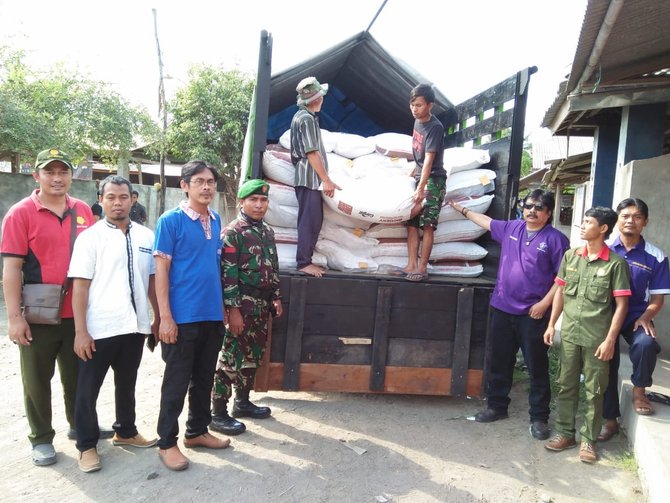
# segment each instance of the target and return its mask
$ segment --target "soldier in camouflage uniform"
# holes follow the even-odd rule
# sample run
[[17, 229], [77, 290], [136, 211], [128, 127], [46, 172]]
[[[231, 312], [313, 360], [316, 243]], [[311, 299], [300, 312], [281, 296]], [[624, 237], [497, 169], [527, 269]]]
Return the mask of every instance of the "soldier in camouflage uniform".
[[[262, 219], [268, 208], [269, 185], [261, 180], [249, 180], [243, 184], [238, 192], [241, 209], [239, 216], [223, 230], [222, 278], [226, 313], [228, 324], [214, 378], [212, 397], [213, 404], [211, 429], [230, 435], [236, 435], [245, 431], [245, 425], [233, 418], [238, 417], [266, 418], [271, 415], [270, 407], [258, 407], [249, 401], [249, 394], [254, 385], [255, 375], [263, 356], [267, 339], [267, 327], [270, 314], [282, 315], [282, 306], [279, 290], [278, 260], [273, 231]], [[231, 417], [228, 413], [228, 403], [234, 386], [236, 394]]]

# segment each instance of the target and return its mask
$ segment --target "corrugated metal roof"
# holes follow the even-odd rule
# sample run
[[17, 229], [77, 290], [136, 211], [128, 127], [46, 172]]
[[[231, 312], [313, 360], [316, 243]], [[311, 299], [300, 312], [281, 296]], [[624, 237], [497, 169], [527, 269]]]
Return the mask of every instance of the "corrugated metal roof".
[[533, 141], [532, 146], [533, 172], [545, 168], [547, 163], [556, 159], [564, 159], [570, 156], [587, 152], [592, 152], [593, 148], [593, 137], [578, 137], [552, 136], [552, 137], [537, 141]]
[[[589, 0], [570, 74], [567, 81], [560, 84], [556, 99], [545, 115], [542, 124], [557, 133], [573, 129], [572, 134], [591, 134], [595, 122], [592, 118], [601, 109], [629, 105], [670, 101], [670, 81], [668, 77], [670, 60], [670, 2], [655, 0]], [[586, 128], [589, 132], [580, 132], [580, 127]]]

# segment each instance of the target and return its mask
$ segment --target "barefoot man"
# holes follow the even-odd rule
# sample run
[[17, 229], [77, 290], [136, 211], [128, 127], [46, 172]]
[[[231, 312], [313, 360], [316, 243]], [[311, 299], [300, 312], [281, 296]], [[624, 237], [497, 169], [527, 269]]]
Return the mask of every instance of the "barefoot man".
[[312, 256], [323, 221], [323, 205], [320, 187], [326, 196], [333, 197], [335, 189], [341, 189], [328, 177], [328, 165], [317, 114], [321, 109], [329, 84], [320, 84], [315, 77], [306, 77], [296, 87], [298, 109], [291, 122], [291, 156], [295, 171], [295, 190], [299, 205], [297, 229], [298, 233], [298, 240], [296, 257], [298, 271], [320, 278], [324, 274], [324, 269], [312, 263]]

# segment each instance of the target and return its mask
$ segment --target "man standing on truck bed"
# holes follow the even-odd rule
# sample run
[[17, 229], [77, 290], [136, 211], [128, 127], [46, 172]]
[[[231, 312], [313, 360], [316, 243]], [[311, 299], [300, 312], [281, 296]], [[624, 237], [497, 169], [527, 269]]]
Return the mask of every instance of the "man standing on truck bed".
[[298, 110], [292, 119], [291, 128], [291, 156], [295, 171], [295, 190], [299, 208], [297, 224], [298, 238], [296, 258], [298, 271], [321, 278], [325, 270], [312, 263], [312, 256], [323, 221], [323, 203], [319, 185], [323, 183], [322, 192], [329, 197], [333, 197], [335, 189], [341, 189], [328, 177], [328, 165], [317, 114], [321, 109], [329, 84], [320, 84], [316, 78], [308, 77], [300, 81], [296, 89]]
[[[408, 281], [420, 281], [427, 278], [427, 266], [432, 250], [435, 230], [438, 224], [438, 219], [446, 191], [446, 172], [443, 166], [443, 154], [444, 128], [440, 121], [431, 113], [436, 96], [431, 86], [427, 84], [421, 84], [412, 89], [410, 96], [410, 110], [415, 119], [412, 143], [413, 156], [419, 172], [415, 174], [416, 188], [413, 197], [414, 204], [418, 204], [425, 200], [423, 207], [418, 214], [406, 222], [407, 231], [408, 263], [400, 272]], [[419, 262], [419, 247], [420, 243], [419, 228], [423, 229], [421, 257]]]
[[523, 220], [500, 221], [470, 210], [452, 201], [450, 205], [468, 219], [490, 231], [492, 238], [500, 243], [501, 249], [496, 283], [491, 300], [490, 351], [487, 356], [486, 381], [487, 408], [475, 416], [476, 421], [485, 423], [507, 418], [516, 354], [521, 349], [530, 376], [529, 411], [531, 424], [530, 431], [534, 438], [541, 440], [549, 438], [548, 418], [551, 394], [548, 367], [548, 354], [543, 339], [553, 298], [558, 286], [554, 282], [564, 253], [569, 247], [569, 239], [550, 224], [555, 204], [554, 194], [537, 189], [526, 195], [523, 206]]
[[[225, 333], [214, 379], [214, 387], [212, 393], [212, 429], [228, 435], [236, 435], [245, 431], [245, 425], [233, 418], [237, 417], [266, 418], [271, 415], [270, 407], [258, 407], [249, 400], [249, 395], [254, 386], [256, 372], [262, 361], [268, 334], [268, 320], [271, 313], [281, 316], [283, 310], [279, 289], [278, 259], [273, 230], [262, 220], [268, 208], [269, 184], [259, 179], [245, 181], [239, 190], [240, 215], [223, 230], [222, 279], [226, 316], [228, 327]], [[236, 394], [232, 410], [232, 418], [228, 414], [228, 404], [234, 385]]]

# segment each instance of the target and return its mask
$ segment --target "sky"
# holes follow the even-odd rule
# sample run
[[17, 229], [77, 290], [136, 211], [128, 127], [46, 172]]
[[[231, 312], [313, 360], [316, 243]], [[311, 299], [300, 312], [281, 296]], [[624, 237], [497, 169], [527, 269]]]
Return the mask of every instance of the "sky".
[[[154, 117], [158, 116], [158, 62], [152, 8], [156, 12], [168, 97], [188, 81], [188, 67], [202, 63], [254, 73], [257, 67], [260, 32], [267, 29], [273, 36], [273, 73], [295, 65], [366, 29], [384, 0], [340, 0], [336, 2], [307, 2], [303, 0], [182, 1], [168, 0], [116, 0], [112, 2], [67, 0], [52, 2], [32, 0], [0, 0], [0, 45], [26, 50], [26, 63], [33, 69], [48, 68], [59, 62], [88, 76], [108, 83], [131, 103], [144, 106]], [[531, 79], [526, 121], [526, 134], [546, 136], [539, 128], [542, 118], [556, 96], [559, 84], [570, 71], [586, 7], [587, 0], [388, 0], [369, 33], [393, 56], [407, 63], [437, 87], [448, 99], [457, 104], [498, 83], [525, 67], [538, 66], [538, 71]]]

